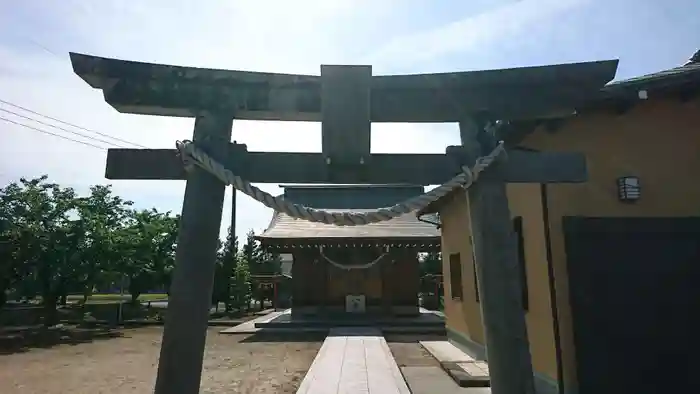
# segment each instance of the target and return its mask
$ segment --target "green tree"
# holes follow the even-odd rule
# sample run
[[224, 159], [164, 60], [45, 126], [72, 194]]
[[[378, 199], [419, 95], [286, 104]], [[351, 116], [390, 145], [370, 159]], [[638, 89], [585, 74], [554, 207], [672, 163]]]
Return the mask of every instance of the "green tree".
[[242, 256], [244, 260], [249, 266], [249, 271], [253, 274], [257, 274], [257, 265], [260, 261], [261, 251], [255, 238], [255, 234], [253, 230], [249, 230], [246, 236], [246, 240], [242, 247]]
[[22, 206], [17, 203], [17, 198], [21, 191], [20, 187], [16, 182], [6, 187], [0, 189], [0, 309], [7, 302], [7, 293], [11, 290], [23, 280], [28, 278], [31, 272], [31, 267], [24, 262], [24, 258], [27, 253], [21, 242], [28, 242], [27, 230], [22, 224], [23, 217], [19, 216]]
[[174, 263], [179, 217], [171, 217], [169, 213], [160, 213], [154, 208], [149, 210], [130, 211], [126, 224], [117, 236], [117, 251], [121, 256], [117, 264], [117, 270], [128, 278], [128, 290], [135, 304], [143, 292], [159, 287], [168, 288]]
[[252, 287], [249, 266], [242, 255], [237, 261], [234, 272], [231, 289], [231, 295], [233, 305], [238, 311], [249, 310], [252, 293]]
[[90, 195], [79, 200], [78, 209], [80, 216], [85, 226], [86, 232], [82, 250], [84, 263], [79, 266], [75, 274], [76, 288], [82, 292], [84, 302], [86, 302], [103, 273], [113, 270], [118, 262], [117, 251], [111, 250], [116, 246], [114, 237], [116, 232], [120, 229], [128, 213], [128, 208], [132, 203], [112, 194], [111, 186], [96, 185], [90, 188]]
[[49, 326], [57, 322], [56, 305], [65, 301], [69, 293], [81, 293], [86, 301], [95, 287], [105, 282], [113, 282], [124, 276], [129, 279], [129, 289], [134, 302], [142, 292], [158, 287], [167, 289], [174, 264], [179, 216], [171, 216], [170, 212], [161, 213], [155, 209], [135, 211], [129, 208], [132, 203], [114, 195], [110, 186], [94, 185], [87, 196], [81, 197], [71, 188], [65, 188], [49, 181], [45, 175], [34, 179], [23, 178], [0, 189], [0, 307], [6, 301], [5, 297], [11, 289], [32, 298], [35, 293], [40, 294], [45, 309], [44, 322]]
[[251, 302], [253, 300], [259, 300], [258, 295], [258, 288], [257, 284], [252, 282], [251, 276], [259, 274], [259, 265], [261, 253], [256, 240], [254, 231], [251, 228], [246, 235], [246, 240], [242, 247], [241, 254], [241, 260], [240, 264], [244, 264], [247, 268], [248, 282], [247, 288], [249, 288]]
[[215, 261], [215, 268], [214, 279], [211, 296], [211, 303], [215, 308], [218, 313], [219, 302], [224, 302], [228, 296], [230, 284], [229, 282], [232, 272], [226, 272], [223, 260], [219, 257], [223, 248], [223, 244], [220, 239], [217, 242], [217, 257]]
[[12, 254], [12, 268], [5, 268], [6, 271], [14, 271], [19, 266], [24, 273], [33, 271], [45, 309], [44, 320], [45, 325], [53, 325], [56, 321], [56, 305], [60, 296], [65, 293], [77, 269], [84, 261], [81, 251], [85, 238], [85, 226], [78, 214], [78, 201], [75, 191], [71, 188], [63, 188], [56, 184], [47, 182], [48, 177], [45, 175], [31, 180], [23, 178], [19, 182], [8, 185], [3, 192], [3, 198], [8, 204], [13, 223], [11, 235], [16, 242]]
[[232, 302], [233, 294], [236, 292], [234, 288], [236, 284], [235, 277], [236, 266], [238, 265], [240, 255], [237, 237], [231, 233], [230, 227], [225, 242], [220, 246], [217, 258], [217, 263], [214, 286], [212, 294], [212, 303], [218, 305], [219, 302], [224, 302], [226, 311], [230, 311], [233, 307]]
[[180, 219], [180, 215], [170, 216], [170, 212], [159, 215], [159, 231], [154, 240], [155, 252], [155, 257], [153, 261], [152, 270], [154, 274], [154, 285], [165, 290], [169, 293], [170, 286], [172, 275], [174, 268], [178, 234]]
[[420, 291], [423, 297], [424, 306], [429, 309], [438, 309], [442, 295], [441, 277], [442, 271], [442, 260], [441, 253], [437, 252], [429, 252], [431, 253], [422, 254], [419, 259], [420, 279]]

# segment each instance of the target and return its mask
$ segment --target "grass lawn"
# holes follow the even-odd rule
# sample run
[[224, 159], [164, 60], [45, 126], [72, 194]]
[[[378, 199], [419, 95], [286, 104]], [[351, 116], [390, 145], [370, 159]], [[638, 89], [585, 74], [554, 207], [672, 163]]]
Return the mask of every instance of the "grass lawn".
[[[88, 303], [107, 303], [123, 301], [131, 301], [131, 295], [127, 293], [123, 295], [117, 294], [95, 294], [91, 295], [88, 299]], [[140, 295], [138, 299], [143, 302], [154, 301], [168, 301], [168, 294], [149, 293]], [[83, 297], [82, 295], [68, 295], [68, 302], [75, 301], [82, 301]]]

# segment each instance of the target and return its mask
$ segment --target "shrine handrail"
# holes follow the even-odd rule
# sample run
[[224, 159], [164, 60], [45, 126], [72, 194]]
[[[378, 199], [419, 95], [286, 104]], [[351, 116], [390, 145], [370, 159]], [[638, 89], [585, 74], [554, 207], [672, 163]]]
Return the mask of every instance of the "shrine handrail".
[[292, 218], [339, 226], [356, 226], [388, 221], [411, 212], [418, 211], [443, 197], [458, 187], [466, 189], [478, 180], [480, 174], [494, 162], [500, 155], [505, 154], [505, 148], [502, 140], [488, 155], [478, 158], [472, 168], [465, 166], [461, 167], [462, 172], [443, 184], [421, 195], [413, 197], [392, 206], [365, 212], [330, 212], [309, 207], [288, 201], [281, 197], [276, 197], [258, 188], [249, 182], [234, 174], [195, 145], [191, 140], [176, 141], [176, 146], [187, 170], [191, 170], [196, 165], [207, 171], [226, 184], [251, 197], [267, 207], [286, 214]]

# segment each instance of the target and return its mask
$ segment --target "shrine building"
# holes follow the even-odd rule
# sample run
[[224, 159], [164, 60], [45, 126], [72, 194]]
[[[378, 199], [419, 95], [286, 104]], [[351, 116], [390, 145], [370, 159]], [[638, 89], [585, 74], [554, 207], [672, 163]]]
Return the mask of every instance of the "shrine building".
[[[419, 314], [419, 280], [418, 253], [440, 250], [440, 234], [429, 216], [419, 220], [413, 212], [389, 221], [362, 226], [336, 226], [294, 219], [281, 212], [274, 212], [268, 228], [258, 237], [263, 247], [275, 252], [292, 254], [292, 316], [332, 316], [359, 314], [369, 317], [408, 316]], [[315, 186], [283, 186], [285, 199], [317, 209], [360, 212], [390, 206], [423, 193], [423, 187], [411, 185], [369, 185], [363, 186], [321, 185]]]
[[[696, 318], [700, 307], [700, 186], [697, 176], [700, 170], [700, 51], [685, 65], [665, 71], [607, 84], [596, 98], [568, 117], [510, 124], [505, 142], [516, 149], [543, 151], [580, 151], [587, 156], [588, 182], [572, 184], [507, 184], [507, 192], [519, 257], [523, 304], [538, 393], [566, 393], [595, 394], [618, 393], [700, 392], [700, 384], [695, 377], [700, 361], [693, 353], [700, 345], [700, 320]], [[450, 340], [477, 358], [485, 357], [480, 301], [474, 261], [468, 197], [463, 190], [456, 190], [422, 212], [439, 214], [441, 225], [446, 324]]]

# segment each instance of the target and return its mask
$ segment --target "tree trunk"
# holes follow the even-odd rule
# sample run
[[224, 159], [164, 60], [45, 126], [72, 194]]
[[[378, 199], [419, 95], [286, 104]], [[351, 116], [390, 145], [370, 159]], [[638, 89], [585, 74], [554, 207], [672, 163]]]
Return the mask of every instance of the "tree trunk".
[[9, 289], [10, 285], [10, 281], [7, 277], [4, 277], [0, 278], [0, 311], [6, 305], [7, 299], [7, 292]]
[[[58, 291], [54, 291], [51, 278], [51, 272], [49, 264], [44, 261], [41, 265], [38, 274], [38, 279], [41, 286], [41, 293], [43, 309], [44, 326], [49, 327], [58, 323], [56, 308], [58, 299]], [[56, 287], [60, 289], [60, 285]]]
[[140, 297], [141, 293], [140, 291], [133, 291], [131, 292], [130, 293], [131, 298], [130, 302], [133, 304], [137, 304], [138, 302], [138, 298]]
[[82, 290], [83, 301], [82, 299], [83, 304], [87, 303], [87, 302], [89, 298], [92, 294], [97, 284], [95, 278], [96, 278], [96, 274], [91, 274], [89, 275], [88, 275], [84, 283], [83, 284], [83, 292]]
[[57, 307], [56, 309], [58, 299], [57, 295], [53, 292], [49, 292], [49, 294], [43, 294], [44, 323], [44, 327], [48, 327], [56, 325], [58, 322]]
[[58, 306], [59, 305], [63, 306], [67, 305], [67, 301], [68, 289], [67, 280], [60, 276], [58, 284], [56, 287], [55, 296], [56, 294]]
[[137, 304], [139, 296], [142, 294], [142, 290], [141, 281], [143, 279], [137, 276], [135, 277], [131, 277], [129, 281], [128, 291], [129, 291], [131, 298], [131, 304]]

